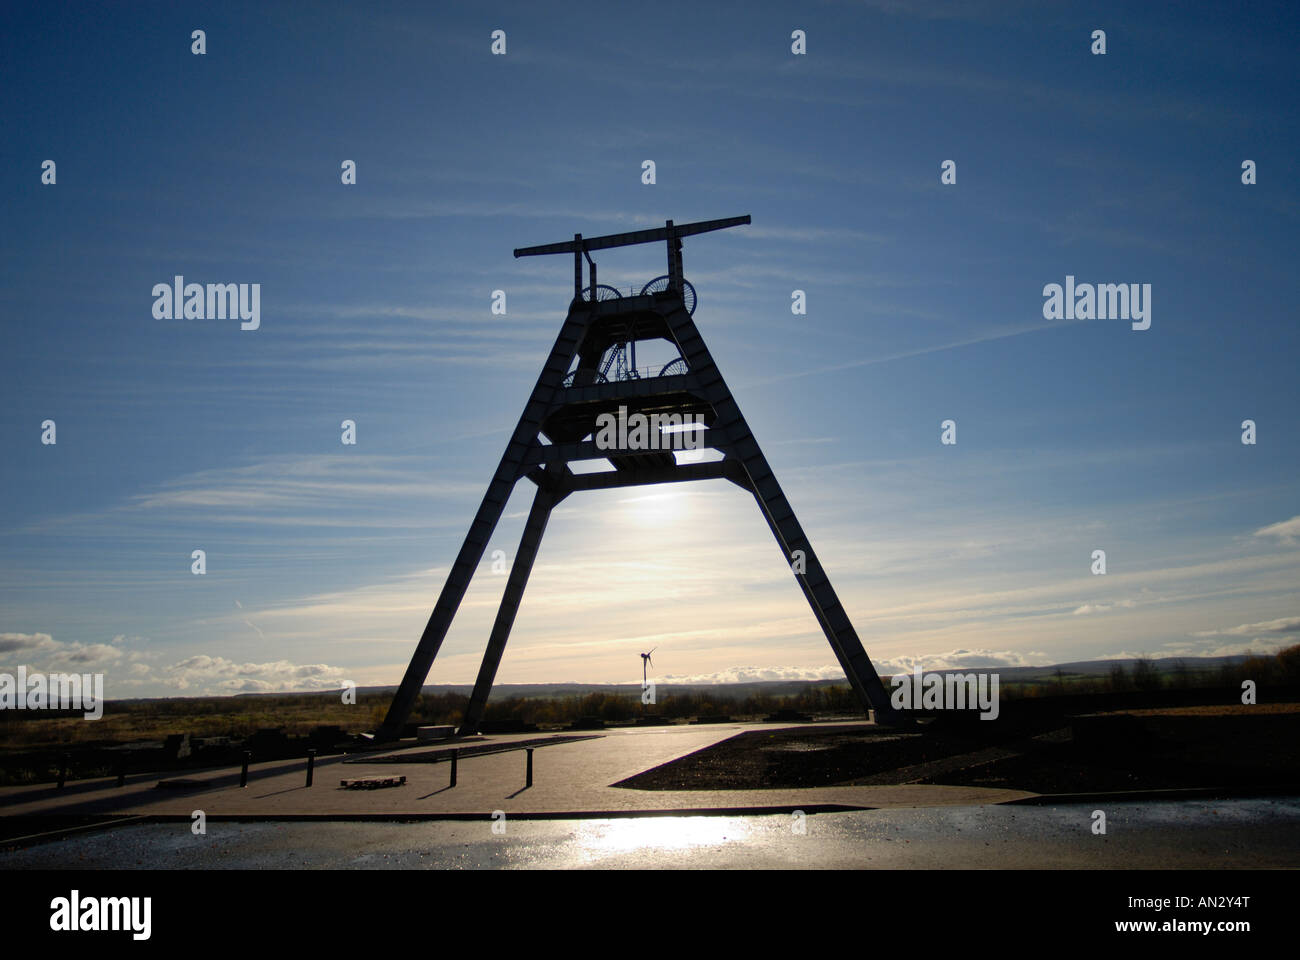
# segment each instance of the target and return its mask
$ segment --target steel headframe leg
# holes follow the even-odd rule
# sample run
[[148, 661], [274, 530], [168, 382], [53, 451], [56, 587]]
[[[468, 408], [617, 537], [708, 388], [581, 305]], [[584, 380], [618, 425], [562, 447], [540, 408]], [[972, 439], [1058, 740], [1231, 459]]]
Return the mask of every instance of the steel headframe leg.
[[710, 428], [724, 438], [727, 455], [740, 465], [746, 486], [751, 490], [788, 564], [792, 564], [798, 551], [805, 572], [794, 574], [864, 711], [873, 711], [878, 723], [903, 723], [903, 717], [894, 709], [880, 679], [762, 451], [684, 305], [680, 303], [664, 318], [696, 383], [698, 394], [712, 406], [716, 418]]
[[514, 481], [504, 482], [504, 465], [494, 480], [478, 511], [421, 637], [414, 654], [377, 736], [381, 741], [398, 739], [461, 602], [514, 486]]
[[552, 484], [538, 485], [525, 526], [464, 718], [458, 732], [461, 737], [478, 732], [489, 696], [551, 511], [557, 501]]
[[534, 445], [549, 403], [557, 390], [595, 314], [594, 300], [589, 309], [579, 303], [569, 312], [466, 536], [384, 721], [376, 735], [378, 740], [391, 740], [399, 738], [458, 608], [516, 483], [522, 474], [529, 447]]

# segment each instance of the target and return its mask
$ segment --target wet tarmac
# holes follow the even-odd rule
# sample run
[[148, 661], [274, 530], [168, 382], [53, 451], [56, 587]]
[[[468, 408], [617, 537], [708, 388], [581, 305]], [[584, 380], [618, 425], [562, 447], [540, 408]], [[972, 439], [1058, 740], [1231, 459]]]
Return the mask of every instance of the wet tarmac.
[[1104, 803], [1106, 834], [1094, 833], [1094, 804], [1050, 806], [994, 805], [837, 812], [807, 815], [649, 816], [596, 819], [517, 819], [403, 822], [208, 822], [206, 835], [196, 836], [185, 822], [134, 824], [0, 852], [0, 869], [256, 869], [737, 868], [854, 869], [1014, 868], [1223, 869], [1292, 868], [1300, 866], [1300, 798]]
[[[759, 814], [803, 808], [873, 809], [935, 805], [972, 806], [1025, 798], [1034, 794], [1016, 789], [907, 783], [779, 789], [636, 790], [612, 785], [746, 731], [778, 732], [786, 728], [760, 723], [727, 724], [614, 729], [589, 739], [546, 737], [535, 756], [533, 785], [526, 786], [526, 754], [518, 748], [461, 757], [456, 787], [450, 787], [450, 763], [406, 762], [431, 751], [414, 746], [380, 755], [320, 758], [315, 764], [315, 786], [306, 788], [304, 759], [294, 758], [250, 764], [247, 788], [242, 788], [239, 768], [213, 768], [186, 773], [187, 788], [158, 789], [159, 774], [146, 772], [128, 776], [123, 787], [112, 777], [72, 782], [60, 790], [51, 783], [0, 787], [0, 813], [6, 816], [133, 815], [187, 816], [198, 808], [211, 817], [249, 816], [263, 818], [397, 816], [488, 817], [498, 809], [511, 818], [543, 815], [585, 818], [655, 812], [705, 815], [718, 813]], [[406, 777], [405, 785], [395, 789], [342, 790], [340, 780], [361, 777]], [[538, 740], [534, 733], [473, 739], [473, 747], [515, 747]], [[866, 722], [836, 724], [825, 729], [870, 729]]]

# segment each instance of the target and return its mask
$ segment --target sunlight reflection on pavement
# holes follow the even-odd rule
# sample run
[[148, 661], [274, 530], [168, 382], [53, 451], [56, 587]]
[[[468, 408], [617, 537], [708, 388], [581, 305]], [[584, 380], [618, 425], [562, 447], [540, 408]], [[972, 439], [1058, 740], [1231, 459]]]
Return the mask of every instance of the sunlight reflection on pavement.
[[788, 814], [744, 816], [659, 816], [582, 820], [508, 820], [501, 834], [493, 834], [491, 821], [209, 823], [207, 836], [192, 836], [188, 823], [138, 824], [0, 852], [0, 868], [198, 868], [325, 869], [658, 868], [1259, 868], [1300, 866], [1300, 797], [1106, 804], [1107, 835], [1092, 834], [1092, 805], [939, 807], [814, 814], [802, 819]]

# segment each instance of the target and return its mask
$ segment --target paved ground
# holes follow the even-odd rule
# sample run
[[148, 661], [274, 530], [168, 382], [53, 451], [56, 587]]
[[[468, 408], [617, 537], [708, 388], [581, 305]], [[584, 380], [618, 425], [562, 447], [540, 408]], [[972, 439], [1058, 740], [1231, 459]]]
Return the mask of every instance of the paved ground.
[[[960, 786], [911, 785], [836, 787], [770, 790], [645, 791], [611, 787], [613, 783], [746, 730], [779, 728], [759, 723], [612, 729], [593, 739], [540, 747], [534, 752], [534, 785], [525, 790], [525, 753], [514, 751], [460, 760], [457, 787], [448, 789], [449, 763], [345, 763], [337, 756], [317, 761], [314, 787], [306, 789], [304, 759], [252, 765], [248, 787], [240, 789], [238, 769], [174, 774], [205, 782], [198, 790], [157, 790], [158, 775], [133, 775], [121, 789], [113, 778], [71, 782], [61, 791], [50, 785], [0, 788], [0, 815], [115, 813], [184, 816], [199, 808], [209, 816], [345, 816], [401, 814], [484, 817], [499, 809], [509, 816], [621, 814], [650, 811], [760, 810], [839, 807], [851, 809], [997, 803], [1032, 795], [1022, 791]], [[406, 775], [406, 786], [363, 792], [339, 789], [340, 778]], [[481, 738], [474, 743], [504, 743], [538, 738], [536, 734]]]
[[838, 868], [1254, 869], [1300, 867], [1300, 798], [1105, 804], [1107, 834], [1091, 833], [1093, 805], [937, 807], [807, 815], [800, 834], [791, 815], [625, 817], [616, 819], [504, 820], [504, 833], [493, 833], [493, 821], [208, 823], [206, 836], [195, 836], [187, 823], [137, 824], [0, 853], [0, 869], [83, 869], [186, 868], [194, 869], [381, 868]]

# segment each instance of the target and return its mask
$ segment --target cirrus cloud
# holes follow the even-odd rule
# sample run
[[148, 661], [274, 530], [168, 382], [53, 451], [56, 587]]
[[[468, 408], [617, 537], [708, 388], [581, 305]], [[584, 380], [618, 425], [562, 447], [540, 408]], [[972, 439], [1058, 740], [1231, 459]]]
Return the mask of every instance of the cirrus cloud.
[[1255, 531], [1253, 537], [1269, 537], [1276, 538], [1280, 543], [1291, 544], [1300, 541], [1300, 514], [1289, 519], [1263, 527]]
[[1222, 629], [1196, 632], [1192, 636], [1201, 637], [1234, 636], [1258, 636], [1300, 633], [1300, 615], [1253, 623], [1243, 624], [1236, 626]]

